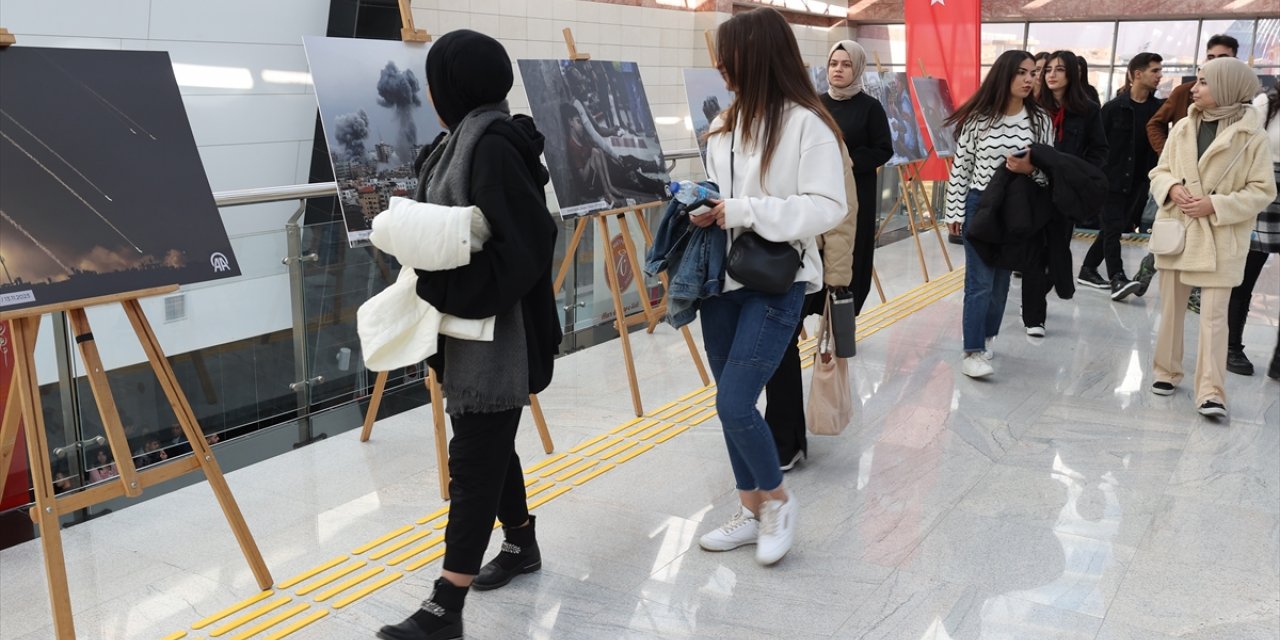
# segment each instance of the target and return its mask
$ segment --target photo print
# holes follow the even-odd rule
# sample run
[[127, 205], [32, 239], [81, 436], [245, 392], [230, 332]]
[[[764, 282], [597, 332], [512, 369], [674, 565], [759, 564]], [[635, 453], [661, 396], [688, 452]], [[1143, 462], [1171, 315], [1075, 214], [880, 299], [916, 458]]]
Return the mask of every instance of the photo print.
[[562, 218], [571, 218], [602, 211], [667, 199], [668, 171], [637, 64], [628, 62], [549, 60], [520, 60], [518, 64], [534, 117], [546, 139], [545, 156]]
[[686, 95], [690, 111], [690, 121], [704, 165], [706, 161], [706, 145], [705, 136], [713, 120], [731, 104], [734, 94], [728, 89], [718, 70], [707, 68], [684, 69], [684, 76]]
[[814, 86], [816, 92], [820, 95], [827, 94], [829, 90], [830, 86], [827, 74], [827, 68], [824, 64], [820, 66], [812, 66], [808, 68], [810, 73], [810, 79]]
[[953, 128], [944, 125], [945, 120], [954, 113], [954, 104], [946, 79], [917, 77], [912, 79], [917, 101], [920, 107], [930, 140], [938, 157], [942, 158], [953, 157], [957, 148]]
[[921, 134], [908, 88], [908, 78], [906, 72], [888, 72], [866, 71], [864, 75], [864, 90], [880, 101], [886, 112], [890, 126], [894, 155], [887, 164], [893, 166], [926, 159], [928, 155], [925, 143]]
[[175, 284], [181, 285], [238, 276], [240, 270], [203, 169], [167, 52], [63, 49], [16, 46], [0, 49], [0, 210], [0, 313]]
[[413, 197], [419, 180], [413, 166], [420, 151], [444, 132], [426, 92], [425, 63], [429, 45], [382, 40], [316, 37], [303, 37], [334, 175], [339, 187], [339, 200], [351, 247], [368, 245], [372, 218], [388, 208], [390, 196]]

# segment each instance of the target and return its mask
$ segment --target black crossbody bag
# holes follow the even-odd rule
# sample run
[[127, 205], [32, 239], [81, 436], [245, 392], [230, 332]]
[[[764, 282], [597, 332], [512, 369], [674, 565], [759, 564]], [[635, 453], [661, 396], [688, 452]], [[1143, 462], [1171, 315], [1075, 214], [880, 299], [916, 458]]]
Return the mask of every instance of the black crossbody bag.
[[[789, 290], [801, 265], [801, 255], [789, 242], [777, 242], [766, 240], [751, 230], [735, 235], [726, 260], [726, 273], [747, 288], [771, 295], [783, 294]], [[729, 189], [732, 193], [734, 180], [735, 148], [734, 134], [731, 133], [731, 160]]]

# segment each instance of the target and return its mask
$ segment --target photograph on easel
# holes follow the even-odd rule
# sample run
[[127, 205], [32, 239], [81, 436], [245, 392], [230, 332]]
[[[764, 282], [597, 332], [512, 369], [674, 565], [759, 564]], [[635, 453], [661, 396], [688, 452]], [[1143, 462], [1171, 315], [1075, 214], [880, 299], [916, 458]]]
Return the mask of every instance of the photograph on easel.
[[186, 284], [239, 276], [240, 271], [201, 162], [167, 52], [60, 49], [16, 46], [0, 50], [0, 235], [0, 311], [11, 311], [174, 284]]
[[921, 110], [928, 134], [938, 158], [954, 157], [957, 147], [953, 129], [945, 125], [945, 121], [954, 111], [954, 104], [946, 79], [916, 77], [912, 79], [917, 101]]
[[827, 74], [827, 69], [825, 65], [820, 66], [813, 66], [809, 67], [810, 79], [814, 86], [816, 92], [820, 95], [828, 93], [830, 86]]
[[864, 72], [864, 91], [878, 99], [884, 108], [889, 121], [894, 154], [887, 164], [891, 167], [925, 159], [929, 156], [917, 121], [908, 86], [908, 78], [906, 72], [879, 72], [872, 70]]
[[339, 189], [339, 200], [350, 246], [367, 246], [373, 217], [387, 209], [392, 196], [413, 198], [419, 181], [414, 163], [420, 152], [444, 131], [428, 98], [424, 70], [429, 45], [370, 39], [303, 37], [331, 162]]
[[636, 63], [587, 60], [519, 60], [518, 66], [534, 117], [546, 139], [545, 156], [562, 218], [568, 219], [604, 210], [617, 209], [666, 199], [669, 176], [652, 114]]
[[690, 111], [690, 121], [705, 168], [706, 148], [705, 136], [709, 129], [712, 121], [729, 106], [735, 94], [725, 86], [724, 80], [718, 70], [707, 68], [692, 68], [684, 70], [685, 91]]

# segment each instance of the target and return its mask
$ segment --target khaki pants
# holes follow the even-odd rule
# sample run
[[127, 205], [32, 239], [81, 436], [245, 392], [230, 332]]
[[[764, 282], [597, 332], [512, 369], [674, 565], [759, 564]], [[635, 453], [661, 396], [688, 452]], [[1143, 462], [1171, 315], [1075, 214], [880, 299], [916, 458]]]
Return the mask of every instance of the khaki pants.
[[[1195, 379], [1196, 406], [1210, 400], [1226, 404], [1225, 381], [1228, 332], [1227, 317], [1231, 288], [1202, 288], [1199, 334]], [[1183, 377], [1182, 361], [1186, 310], [1192, 287], [1182, 281], [1182, 272], [1174, 270], [1160, 270], [1159, 275], [1159, 287], [1161, 299], [1161, 313], [1153, 363], [1155, 380], [1179, 385]]]

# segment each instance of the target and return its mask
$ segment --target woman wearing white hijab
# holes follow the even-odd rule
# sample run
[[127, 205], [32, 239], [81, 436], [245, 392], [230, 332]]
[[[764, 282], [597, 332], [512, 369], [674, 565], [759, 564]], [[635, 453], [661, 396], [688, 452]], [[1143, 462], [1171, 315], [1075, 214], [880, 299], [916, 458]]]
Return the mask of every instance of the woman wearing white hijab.
[[1155, 381], [1151, 390], [1158, 395], [1172, 395], [1183, 376], [1183, 323], [1191, 287], [1201, 287], [1200, 321], [1194, 392], [1199, 414], [1216, 419], [1227, 416], [1224, 384], [1228, 342], [1228, 305], [1231, 289], [1241, 283], [1256, 217], [1277, 196], [1270, 152], [1262, 115], [1250, 104], [1261, 88], [1254, 72], [1246, 63], [1225, 56], [1202, 65], [1192, 92], [1193, 103], [1187, 115], [1173, 127], [1157, 167], [1150, 172], [1152, 198], [1159, 204], [1156, 220], [1176, 220], [1186, 229], [1181, 250], [1155, 256], [1160, 280], [1161, 312], [1153, 365]]
[[[892, 140], [886, 112], [878, 100], [862, 91], [866, 56], [862, 47], [852, 40], [842, 40], [830, 50], [828, 65], [829, 91], [820, 98], [839, 126], [851, 161], [857, 196], [856, 230], [852, 253], [852, 280], [847, 287], [854, 295], [855, 314], [860, 311], [871, 287], [879, 197], [876, 187], [876, 170], [893, 156]], [[770, 426], [784, 471], [790, 470], [807, 455], [806, 423], [799, 351], [793, 339], [766, 388], [766, 421]], [[825, 295], [814, 294], [807, 306], [806, 313], [822, 313]]]

